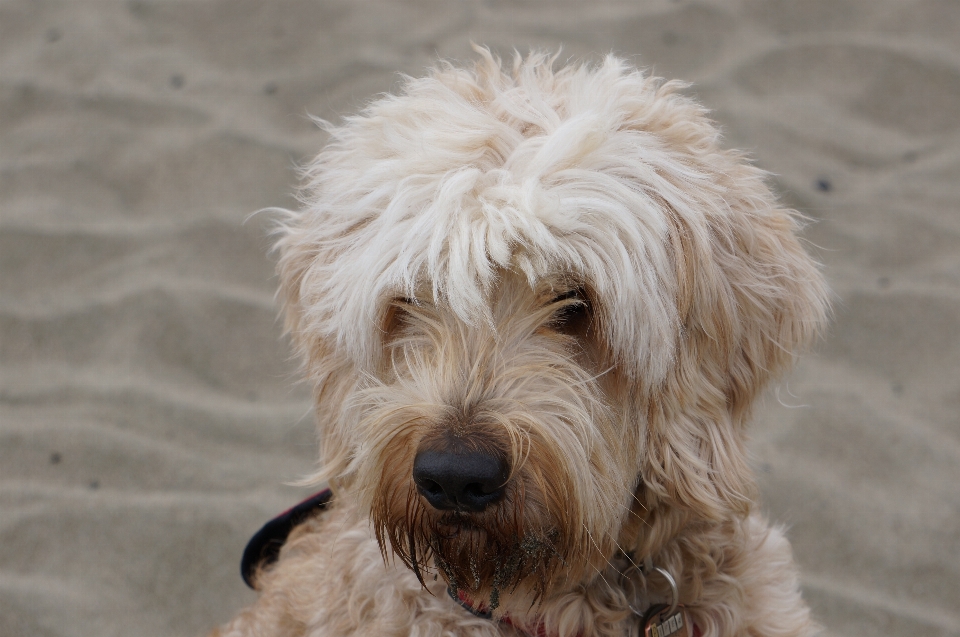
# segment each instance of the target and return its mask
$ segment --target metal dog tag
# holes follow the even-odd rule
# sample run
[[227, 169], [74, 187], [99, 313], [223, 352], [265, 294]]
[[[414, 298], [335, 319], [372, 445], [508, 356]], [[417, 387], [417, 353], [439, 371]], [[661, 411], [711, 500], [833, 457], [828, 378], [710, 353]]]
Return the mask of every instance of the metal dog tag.
[[666, 605], [658, 605], [651, 608], [647, 613], [644, 619], [644, 637], [693, 637], [692, 623], [686, 610], [682, 605], [678, 605], [673, 609]]

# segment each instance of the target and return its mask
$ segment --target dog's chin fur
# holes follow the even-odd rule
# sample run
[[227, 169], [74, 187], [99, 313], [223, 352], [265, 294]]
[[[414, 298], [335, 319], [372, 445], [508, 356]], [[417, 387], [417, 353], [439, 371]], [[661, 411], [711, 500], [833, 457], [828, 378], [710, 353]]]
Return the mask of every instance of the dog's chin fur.
[[[697, 104], [677, 92], [682, 85], [645, 76], [612, 56], [599, 65], [554, 66], [557, 58], [535, 53], [505, 68], [485, 49], [468, 69], [445, 64], [337, 126], [321, 122], [332, 139], [306, 170], [301, 211], [281, 212], [279, 274], [288, 327], [314, 389], [322, 454], [316, 482], [328, 481], [336, 492], [333, 509], [298, 529], [276, 564], [257, 578], [262, 597], [219, 635], [493, 635], [525, 628], [560, 635], [635, 635], [640, 629], [629, 608], [666, 598], [665, 583], [650, 577], [644, 587], [624, 586], [619, 573], [633, 560], [652, 562], [677, 578], [681, 598], [704, 637], [734, 634], [800, 636], [813, 632], [786, 540], [754, 511], [756, 492], [746, 451], [744, 426], [759, 391], [788, 368], [824, 322], [828, 302], [822, 276], [797, 239], [798, 215], [777, 205], [760, 171], [718, 144], [718, 133]], [[481, 511], [437, 510], [417, 490], [412, 470], [418, 451], [452, 447], [496, 457], [510, 470], [500, 498]], [[450, 585], [510, 623], [474, 618], [442, 593]]]

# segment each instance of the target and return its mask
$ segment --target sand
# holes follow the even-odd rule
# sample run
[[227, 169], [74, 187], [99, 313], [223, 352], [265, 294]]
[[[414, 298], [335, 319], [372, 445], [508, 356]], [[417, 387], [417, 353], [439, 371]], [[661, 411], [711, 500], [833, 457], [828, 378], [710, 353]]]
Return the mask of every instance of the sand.
[[836, 294], [835, 322], [815, 354], [768, 396], [758, 415], [753, 444], [768, 515], [790, 527], [807, 597], [827, 635], [960, 635], [960, 37], [960, 4], [954, 0], [892, 0], [535, 2], [531, 0], [336, 1], [10, 0], [0, 3], [0, 636], [199, 636], [253, 598], [240, 581], [237, 564], [246, 539], [265, 520], [309, 492], [285, 485], [311, 469], [314, 453], [308, 399], [277, 323], [266, 218], [250, 214], [268, 205], [293, 206], [294, 165], [316, 151], [324, 140], [306, 114], [336, 119], [397, 84], [397, 70], [417, 75], [439, 55], [469, 60], [471, 38], [502, 51], [563, 45], [567, 55], [593, 57], [614, 50], [662, 75], [693, 81], [690, 91], [711, 107], [730, 144], [750, 151], [788, 202], [814, 219], [807, 231]]

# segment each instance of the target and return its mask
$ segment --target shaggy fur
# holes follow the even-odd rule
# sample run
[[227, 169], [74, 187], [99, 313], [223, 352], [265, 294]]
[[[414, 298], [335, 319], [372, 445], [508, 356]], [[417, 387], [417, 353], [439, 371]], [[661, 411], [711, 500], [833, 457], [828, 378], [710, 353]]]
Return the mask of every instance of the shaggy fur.
[[[482, 48], [477, 65], [468, 69], [443, 64], [424, 79], [406, 78], [401, 94], [382, 97], [338, 127], [322, 122], [331, 140], [307, 170], [302, 210], [285, 214], [278, 242], [280, 283], [288, 327], [314, 389], [321, 448], [318, 482], [327, 480], [335, 491], [333, 508], [295, 531], [275, 566], [259, 574], [260, 599], [215, 636], [456, 635], [544, 634], [583, 637], [636, 635], [640, 626], [630, 610], [667, 597], [665, 583], [656, 577], [624, 587], [619, 572], [642, 560], [670, 570], [702, 636], [807, 636], [813, 631], [786, 539], [759, 515], [743, 429], [759, 391], [787, 368], [824, 322], [827, 296], [820, 272], [797, 240], [798, 215], [777, 205], [760, 171], [718, 143], [719, 134], [699, 105], [677, 93], [683, 85], [646, 76], [611, 56], [598, 66], [572, 65], [554, 71], [555, 58], [535, 53], [506, 67]], [[416, 490], [411, 473], [416, 450], [450, 437], [505, 458], [510, 468], [504, 499], [478, 514], [435, 511]], [[445, 595], [448, 583], [494, 610], [494, 620], [475, 618]]]

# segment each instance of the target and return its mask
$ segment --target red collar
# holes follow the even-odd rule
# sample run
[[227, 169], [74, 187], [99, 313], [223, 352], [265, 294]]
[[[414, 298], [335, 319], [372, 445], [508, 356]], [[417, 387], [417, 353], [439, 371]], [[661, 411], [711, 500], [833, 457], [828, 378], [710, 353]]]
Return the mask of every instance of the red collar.
[[[475, 616], [486, 619], [493, 619], [492, 614], [487, 608], [485, 604], [476, 604], [471, 600], [466, 592], [461, 590], [454, 591], [453, 587], [448, 587], [448, 593], [454, 601], [455, 601], [466, 610]], [[535, 632], [527, 632], [512, 622], [509, 616], [503, 615], [498, 621], [517, 629], [530, 637], [548, 637], [545, 627], [541, 622], [537, 624]]]

